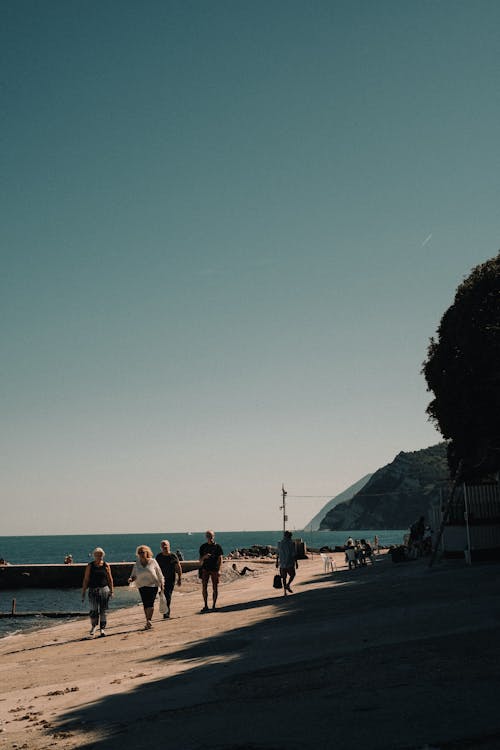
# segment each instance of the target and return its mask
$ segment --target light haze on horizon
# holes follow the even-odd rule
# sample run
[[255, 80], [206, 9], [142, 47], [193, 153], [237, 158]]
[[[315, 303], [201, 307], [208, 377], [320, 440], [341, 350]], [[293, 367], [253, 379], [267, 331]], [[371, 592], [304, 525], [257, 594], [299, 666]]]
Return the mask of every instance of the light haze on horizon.
[[404, 451], [419, 450], [441, 440], [424, 413], [430, 398], [420, 371], [429, 342], [458, 285], [474, 266], [497, 254], [499, 246], [500, 3], [494, 2], [323, 1], [181, 2], [23, 2], [2, 6], [2, 218], [1, 332], [2, 342], [1, 535], [154, 531], [279, 529], [282, 481], [289, 492], [289, 528], [302, 528], [330, 498]]

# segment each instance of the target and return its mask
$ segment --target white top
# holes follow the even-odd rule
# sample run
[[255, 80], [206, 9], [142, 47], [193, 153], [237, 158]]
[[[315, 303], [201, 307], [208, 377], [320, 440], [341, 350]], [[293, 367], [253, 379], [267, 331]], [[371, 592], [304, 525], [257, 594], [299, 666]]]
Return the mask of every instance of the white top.
[[131, 578], [134, 579], [138, 588], [143, 587], [150, 587], [157, 586], [163, 588], [164, 584], [164, 578], [160, 567], [154, 558], [149, 558], [146, 566], [144, 566], [137, 561], [132, 571]]

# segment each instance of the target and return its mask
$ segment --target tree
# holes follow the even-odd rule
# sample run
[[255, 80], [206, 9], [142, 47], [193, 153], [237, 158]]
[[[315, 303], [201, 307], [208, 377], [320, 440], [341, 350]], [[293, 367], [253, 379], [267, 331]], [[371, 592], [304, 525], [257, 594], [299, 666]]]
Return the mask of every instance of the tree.
[[454, 302], [443, 315], [437, 333], [437, 340], [431, 337], [427, 359], [422, 366], [429, 390], [435, 394], [427, 409], [427, 413], [448, 442], [448, 462], [453, 476], [461, 465], [460, 480], [477, 481], [500, 470], [500, 254], [476, 267], [457, 289]]

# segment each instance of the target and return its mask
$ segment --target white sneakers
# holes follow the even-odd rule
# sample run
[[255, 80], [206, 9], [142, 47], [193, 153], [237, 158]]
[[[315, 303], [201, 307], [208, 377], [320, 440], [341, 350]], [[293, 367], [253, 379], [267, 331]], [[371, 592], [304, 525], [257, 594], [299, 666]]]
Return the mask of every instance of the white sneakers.
[[[95, 634], [96, 634], [97, 626], [92, 626], [90, 631], [89, 636], [90, 639], [94, 638]], [[104, 629], [102, 627], [100, 630], [100, 637], [105, 637], [106, 635], [106, 633]]]

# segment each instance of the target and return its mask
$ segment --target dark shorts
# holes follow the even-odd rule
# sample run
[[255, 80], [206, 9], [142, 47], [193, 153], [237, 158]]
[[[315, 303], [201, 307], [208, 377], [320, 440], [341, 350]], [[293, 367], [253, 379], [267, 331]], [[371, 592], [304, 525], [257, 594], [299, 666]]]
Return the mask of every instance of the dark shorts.
[[283, 577], [287, 574], [291, 576], [295, 573], [295, 567], [291, 566], [293, 567], [281, 567], [279, 568], [280, 572], [280, 575]]
[[139, 591], [143, 605], [144, 607], [149, 608], [153, 607], [156, 596], [157, 595], [158, 587], [151, 587], [140, 587]]
[[219, 570], [208, 570], [203, 568], [201, 569], [202, 577], [202, 583], [207, 583], [211, 578], [212, 584], [217, 584], [219, 580]]

